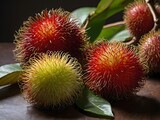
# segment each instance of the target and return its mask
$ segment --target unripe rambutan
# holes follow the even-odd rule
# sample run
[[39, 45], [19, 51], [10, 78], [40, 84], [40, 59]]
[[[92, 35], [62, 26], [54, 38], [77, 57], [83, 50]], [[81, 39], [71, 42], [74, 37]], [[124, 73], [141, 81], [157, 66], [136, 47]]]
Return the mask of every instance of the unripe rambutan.
[[89, 56], [87, 61], [88, 61], [87, 65], [86, 66], [86, 79], [85, 83], [91, 90], [105, 98], [112, 100], [115, 100], [127, 97], [138, 91], [141, 86], [142, 86], [145, 69], [144, 71], [144, 65], [140, 62], [138, 57], [133, 49], [134, 48], [130, 48], [126, 45], [121, 43], [109, 43], [105, 42], [107, 43], [101, 43], [94, 46], [90, 49], [88, 54]]
[[63, 108], [74, 103], [77, 98], [80, 94], [83, 87], [82, 88], [83, 83], [82, 76], [82, 72], [81, 67], [77, 60], [77, 59], [70, 57], [70, 54], [60, 53], [57, 52], [55, 53], [40, 54], [38, 57], [30, 59], [30, 64], [29, 66], [25, 66], [24, 72], [22, 76], [23, 83], [22, 86], [24, 97], [32, 104], [38, 107], [47, 109], [48, 108], [56, 109], [59, 108]]
[[154, 31], [152, 31], [141, 38], [139, 48], [139, 52], [140, 60], [143, 61], [141, 62], [146, 61], [149, 67], [149, 72], [151, 73], [155, 72], [153, 73], [160, 73], [160, 30], [156, 32]]
[[22, 62], [27, 62], [31, 56], [35, 53], [45, 53], [48, 51], [60, 51], [67, 52], [72, 55], [71, 56], [75, 57], [80, 58], [82, 54], [82, 50], [84, 46], [86, 39], [85, 29], [80, 27], [80, 26], [76, 20], [72, 17], [71, 17], [70, 13], [61, 9], [55, 10], [49, 10], [51, 11], [45, 10], [40, 13], [41, 14], [36, 14], [36, 16], [32, 18], [31, 16], [28, 20], [29, 21], [24, 22], [23, 25], [15, 36], [15, 45], [16, 43], [15, 55], [18, 61], [24, 63]]
[[124, 20], [128, 29], [132, 35], [137, 36], [135, 37], [139, 38], [143, 35], [147, 33], [153, 28], [154, 24], [154, 22], [152, 14], [148, 6], [145, 2], [144, 0], [140, 0], [136, 1], [128, 5], [125, 10], [124, 15]]

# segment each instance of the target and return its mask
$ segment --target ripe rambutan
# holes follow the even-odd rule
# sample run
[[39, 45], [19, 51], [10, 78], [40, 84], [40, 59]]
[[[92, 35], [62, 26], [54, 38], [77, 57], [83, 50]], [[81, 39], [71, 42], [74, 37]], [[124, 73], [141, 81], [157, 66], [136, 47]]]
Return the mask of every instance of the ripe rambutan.
[[24, 63], [28, 61], [31, 56], [35, 53], [45, 53], [48, 51], [59, 51], [68, 52], [73, 57], [75, 57], [80, 58], [82, 54], [82, 50], [86, 41], [86, 38], [85, 29], [80, 26], [77, 21], [72, 17], [71, 17], [70, 13], [61, 9], [55, 10], [49, 10], [51, 11], [45, 10], [40, 13], [41, 14], [36, 14], [36, 16], [32, 18], [31, 16], [28, 20], [28, 21], [24, 22], [22, 27], [19, 30], [15, 36], [15, 45], [16, 43], [15, 55], [18, 61]]
[[148, 6], [145, 2], [144, 0], [139, 0], [137, 1], [136, 1], [128, 5], [125, 10], [124, 15], [124, 20], [128, 29], [132, 35], [137, 36], [135, 37], [139, 38], [143, 35], [149, 32], [154, 26], [154, 22], [152, 14]]
[[143, 84], [145, 68], [143, 64], [140, 62], [139, 58], [134, 50], [134, 48], [130, 48], [126, 45], [122, 43], [111, 43], [105, 42], [107, 43], [101, 43], [97, 44], [90, 48], [88, 54], [88, 58], [86, 68], [85, 83], [88, 88], [96, 93], [109, 100], [115, 100], [119, 99], [124, 98], [133, 94], [136, 93]]
[[149, 72], [152, 73], [160, 73], [160, 30], [158, 31], [152, 31], [142, 37], [140, 41], [139, 49], [139, 53], [140, 59], [142, 62], [145, 61], [146, 61], [149, 67]]
[[29, 66], [25, 66], [24, 72], [22, 76], [22, 88], [24, 96], [30, 103], [40, 108], [58, 109], [66, 107], [69, 105], [73, 104], [78, 97], [82, 91], [83, 80], [82, 79], [82, 73], [81, 66], [78, 62], [76, 58], [72, 58], [69, 54], [54, 52], [54, 53], [41, 54], [37, 57], [36, 55], [36, 58], [32, 58], [29, 60], [30, 64]]

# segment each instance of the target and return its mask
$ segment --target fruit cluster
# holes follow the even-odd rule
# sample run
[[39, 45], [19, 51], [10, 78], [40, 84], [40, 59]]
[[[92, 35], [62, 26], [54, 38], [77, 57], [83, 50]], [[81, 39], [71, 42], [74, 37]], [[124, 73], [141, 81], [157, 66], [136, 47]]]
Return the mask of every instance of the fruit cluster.
[[[84, 28], [79, 25], [77, 20], [72, 17], [70, 13], [62, 10], [63, 9], [53, 10], [45, 10], [31, 19], [31, 16], [22, 26], [15, 36], [16, 49], [14, 50], [16, 58], [21, 64], [24, 70], [22, 77], [22, 88], [25, 98], [31, 103], [36, 106], [44, 108], [61, 108], [73, 104], [81, 94], [84, 85], [99, 95], [109, 100], [116, 100], [124, 98], [134, 94], [140, 89], [144, 82], [144, 78], [149, 68], [149, 72], [160, 72], [160, 31], [156, 31], [152, 30], [154, 24], [154, 20], [147, 4], [143, 1], [137, 1], [129, 5], [126, 9], [124, 19], [130, 33], [138, 39], [139, 45], [137, 46], [114, 42], [103, 42], [92, 44], [90, 44]], [[156, 6], [157, 12], [159, 12], [159, 6]]]
[[[160, 65], [159, 67], [160, 61], [160, 46], [159, 48], [160, 42], [160, 30], [154, 30], [153, 28], [155, 23], [154, 22], [153, 16], [150, 9], [147, 4], [144, 0], [139, 0], [141, 1], [136, 1], [128, 6], [126, 9], [124, 16], [124, 19], [126, 23], [128, 29], [133, 36], [135, 36], [135, 39], [137, 39], [137, 43], [139, 43], [139, 57], [141, 61], [145, 61], [149, 68], [149, 73], [159, 73], [160, 71]], [[156, 4], [155, 7], [155, 11], [158, 15], [159, 17], [160, 13], [160, 6]], [[158, 26], [160, 26], [159, 24]]]
[[36, 106], [40, 106], [46, 108], [62, 108], [71, 104], [76, 100], [82, 91], [83, 86], [82, 73], [82, 69], [79, 61], [82, 61], [84, 47], [86, 43], [87, 39], [86, 34], [84, 28], [81, 28], [77, 21], [71, 17], [70, 13], [61, 9], [56, 10], [49, 10], [51, 11], [45, 10], [40, 13], [42, 14], [38, 14], [33, 18], [29, 18], [23, 25], [20, 29], [15, 38], [16, 48], [14, 51], [17, 59], [22, 65], [24, 69], [24, 73], [22, 77], [23, 82], [22, 87], [25, 98], [31, 103], [32, 103]]

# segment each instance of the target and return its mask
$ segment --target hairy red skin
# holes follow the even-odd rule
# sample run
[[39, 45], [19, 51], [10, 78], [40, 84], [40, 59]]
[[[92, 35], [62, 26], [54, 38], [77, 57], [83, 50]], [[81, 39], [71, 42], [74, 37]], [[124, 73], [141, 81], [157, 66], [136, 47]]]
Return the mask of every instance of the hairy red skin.
[[142, 62], [145, 61], [146, 61], [149, 67], [149, 72], [152, 73], [160, 73], [160, 30], [155, 32], [153, 31], [152, 31], [144, 36], [143, 37], [140, 41], [139, 50], [139, 52], [140, 58]]
[[152, 14], [147, 4], [142, 0], [140, 1], [135, 1], [135, 2], [130, 4], [126, 9], [124, 15], [124, 19], [126, 23], [126, 25], [131, 34], [137, 37], [138, 38], [139, 38], [143, 35], [149, 32], [154, 26], [154, 22]]
[[139, 60], [138, 56], [136, 56], [134, 51], [126, 46], [122, 44], [118, 43], [102, 43], [92, 47], [89, 51], [89, 55], [86, 68], [86, 79], [85, 84], [93, 91], [105, 98], [110, 99], [117, 100], [115, 99], [123, 98], [132, 94], [138, 91], [138, 88], [142, 85], [144, 70], [142, 65]]
[[28, 61], [31, 56], [35, 53], [45, 53], [48, 51], [61, 51], [70, 53], [73, 57], [75, 57], [80, 58], [82, 54], [82, 50], [84, 46], [86, 38], [86, 35], [84, 29], [80, 27], [75, 19], [71, 18], [71, 15], [67, 12], [60, 9], [56, 10], [49, 10], [51, 11], [43, 10], [41, 14], [37, 14], [34, 18], [30, 18], [24, 23], [22, 27], [17, 34], [15, 39], [16, 43], [16, 49], [15, 51], [17, 59], [21, 62], [25, 62]]

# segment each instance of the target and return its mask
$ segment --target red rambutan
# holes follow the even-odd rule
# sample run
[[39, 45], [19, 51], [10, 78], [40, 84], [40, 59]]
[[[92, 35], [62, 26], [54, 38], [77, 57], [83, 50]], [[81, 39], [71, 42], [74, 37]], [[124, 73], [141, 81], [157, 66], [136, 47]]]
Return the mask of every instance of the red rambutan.
[[95, 45], [89, 49], [88, 54], [88, 58], [86, 68], [86, 79], [85, 83], [88, 88], [98, 94], [105, 98], [113, 100], [120, 99], [133, 94], [133, 93], [137, 92], [142, 85], [145, 71], [144, 66], [140, 61], [134, 50], [133, 49], [135, 48], [130, 48], [126, 45], [121, 43], [111, 43], [105, 42], [107, 43], [100, 43]]
[[136, 1], [130, 4], [126, 7], [124, 15], [124, 19], [126, 23], [126, 25], [131, 34], [137, 37], [138, 38], [139, 38], [143, 35], [149, 32], [153, 27], [154, 26], [154, 22], [152, 14], [147, 4], [146, 4], [144, 0], [139, 0], [137, 1]]
[[139, 49], [139, 53], [140, 59], [143, 63], [145, 60], [149, 67], [149, 72], [152, 73], [160, 73], [160, 30], [156, 32], [155, 31], [151, 31], [151, 32], [143, 36], [140, 41]]
[[79, 58], [82, 54], [82, 50], [86, 41], [86, 38], [85, 29], [80, 26], [76, 20], [72, 17], [71, 17], [70, 13], [61, 9], [57, 9], [59, 10], [49, 10], [51, 11], [45, 10], [40, 13], [41, 14], [35, 14], [37, 15], [33, 18], [31, 17], [27, 20], [29, 21], [24, 22], [22, 27], [19, 30], [15, 36], [15, 42], [16, 46], [15, 53], [16, 57], [19, 62], [27, 62], [31, 56], [35, 53], [45, 53], [48, 51], [59, 51], [68, 52], [72, 57], [76, 57]]

